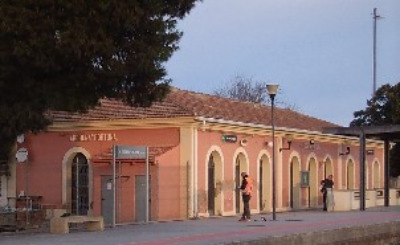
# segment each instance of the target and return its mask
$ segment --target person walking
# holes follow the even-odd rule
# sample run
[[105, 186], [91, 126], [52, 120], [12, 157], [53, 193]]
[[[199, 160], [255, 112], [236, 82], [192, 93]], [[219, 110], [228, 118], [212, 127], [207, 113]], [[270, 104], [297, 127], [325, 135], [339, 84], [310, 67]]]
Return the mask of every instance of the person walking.
[[244, 208], [242, 216], [240, 220], [238, 221], [250, 221], [251, 219], [250, 209], [250, 205], [249, 203], [251, 198], [253, 186], [252, 180], [245, 171], [241, 173], [242, 180], [240, 188], [242, 192], [242, 197]]

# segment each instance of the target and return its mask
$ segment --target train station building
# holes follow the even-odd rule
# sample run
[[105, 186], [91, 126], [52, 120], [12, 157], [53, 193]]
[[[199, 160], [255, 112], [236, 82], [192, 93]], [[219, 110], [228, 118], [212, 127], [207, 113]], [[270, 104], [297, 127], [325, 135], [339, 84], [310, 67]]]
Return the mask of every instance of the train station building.
[[[164, 101], [155, 103], [150, 108], [134, 108], [113, 100], [102, 99], [100, 105], [84, 114], [60, 112], [48, 113], [54, 122], [44, 133], [23, 135], [17, 140], [15, 151], [17, 158], [8, 162], [7, 174], [1, 174], [1, 187], [0, 206], [17, 207], [22, 198], [29, 201], [31, 208], [51, 207], [55, 215], [70, 214], [103, 216], [106, 224], [188, 219], [200, 217], [239, 215], [243, 210], [240, 191], [236, 188], [240, 182], [240, 173], [244, 171], [254, 180], [255, 188], [250, 204], [252, 213], [269, 213], [272, 208], [272, 164], [275, 164], [276, 183], [276, 207], [278, 212], [285, 211], [322, 208], [322, 199], [319, 189], [320, 181], [333, 174], [337, 210], [349, 210], [358, 208], [360, 181], [360, 142], [358, 137], [324, 133], [324, 128], [337, 127], [338, 125], [284, 108], [276, 108], [274, 134], [272, 139], [271, 107], [173, 88]], [[384, 144], [381, 140], [366, 139], [365, 186], [368, 195], [367, 206], [383, 206], [384, 162]], [[271, 162], [273, 141], [275, 145], [275, 163]]]

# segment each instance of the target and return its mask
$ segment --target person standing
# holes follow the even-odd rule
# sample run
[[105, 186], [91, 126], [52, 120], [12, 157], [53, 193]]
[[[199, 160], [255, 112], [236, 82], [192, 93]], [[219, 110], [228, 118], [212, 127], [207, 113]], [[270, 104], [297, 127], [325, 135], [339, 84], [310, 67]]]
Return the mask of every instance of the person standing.
[[335, 204], [334, 200], [333, 187], [334, 184], [333, 179], [333, 175], [329, 175], [328, 178], [325, 179], [321, 181], [321, 188], [320, 188], [323, 195], [323, 211], [333, 211], [334, 209]]
[[325, 186], [325, 180], [321, 180], [320, 185], [320, 190], [322, 194], [323, 198], [323, 211], [327, 211], [326, 201], [327, 197], [327, 192]]
[[253, 186], [252, 180], [245, 171], [241, 173], [242, 180], [240, 188], [242, 192], [242, 197], [243, 201], [244, 209], [241, 219], [238, 221], [250, 221], [251, 219], [250, 209], [250, 205], [249, 203], [251, 198]]

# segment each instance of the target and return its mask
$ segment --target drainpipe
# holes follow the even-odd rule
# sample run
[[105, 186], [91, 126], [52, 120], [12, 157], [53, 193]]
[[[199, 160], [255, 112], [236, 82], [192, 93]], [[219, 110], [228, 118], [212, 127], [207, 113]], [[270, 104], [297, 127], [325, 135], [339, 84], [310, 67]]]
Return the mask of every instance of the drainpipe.
[[390, 191], [389, 187], [390, 169], [389, 159], [390, 153], [389, 141], [390, 140], [386, 139], [384, 141], [384, 205], [385, 207], [389, 207], [390, 204], [389, 199], [390, 201], [389, 191]]
[[365, 157], [366, 141], [366, 137], [363, 128], [361, 128], [360, 139], [360, 211], [364, 211], [365, 209], [365, 202], [366, 198], [365, 195]]
[[194, 128], [193, 141], [192, 148], [193, 146], [193, 157], [192, 162], [193, 168], [192, 166], [193, 172], [193, 212], [194, 218], [197, 218], [198, 216], [198, 148], [198, 135], [197, 130], [198, 129]]

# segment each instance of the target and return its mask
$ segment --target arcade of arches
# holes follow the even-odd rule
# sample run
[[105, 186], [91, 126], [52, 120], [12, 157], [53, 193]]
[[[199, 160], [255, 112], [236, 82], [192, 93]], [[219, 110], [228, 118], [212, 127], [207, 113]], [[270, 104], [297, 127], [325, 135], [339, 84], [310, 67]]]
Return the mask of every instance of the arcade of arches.
[[[206, 210], [205, 216], [210, 216], [233, 215], [241, 213], [243, 209], [240, 191], [238, 187], [241, 181], [240, 172], [247, 172], [253, 180], [254, 186], [253, 196], [251, 202], [251, 208], [253, 212], [261, 213], [271, 212], [272, 206], [271, 198], [272, 194], [272, 183], [271, 179], [272, 169], [271, 157], [269, 153], [265, 151], [260, 153], [257, 161], [253, 165], [244, 149], [240, 148], [234, 155], [233, 159], [228, 159], [219, 151], [213, 150], [208, 156], [206, 176], [207, 190], [207, 207], [199, 210]], [[322, 203], [322, 198], [319, 189], [320, 181], [330, 175], [334, 175], [335, 188], [347, 190], [355, 190], [357, 187], [357, 178], [354, 160], [350, 155], [345, 160], [335, 163], [331, 157], [327, 156], [323, 160], [319, 160], [313, 153], [306, 157], [292, 152], [288, 158], [282, 154], [276, 164], [277, 178], [277, 206], [279, 210], [295, 210], [321, 207]], [[368, 188], [382, 188], [380, 177], [382, 169], [381, 164], [375, 159], [373, 163], [367, 164], [368, 173], [368, 178], [372, 178]], [[308, 183], [305, 187], [301, 182], [301, 172], [306, 172], [308, 177]]]

